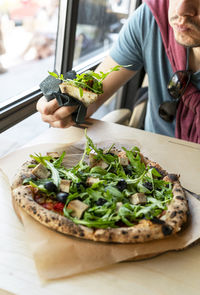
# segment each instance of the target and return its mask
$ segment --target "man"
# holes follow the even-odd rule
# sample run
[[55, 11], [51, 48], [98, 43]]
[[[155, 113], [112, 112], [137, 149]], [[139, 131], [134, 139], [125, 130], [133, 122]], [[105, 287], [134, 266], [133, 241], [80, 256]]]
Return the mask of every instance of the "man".
[[[120, 33], [118, 40], [110, 51], [110, 54], [96, 70], [106, 72], [111, 68], [118, 64], [126, 66], [119, 71], [111, 73], [104, 81], [103, 88], [104, 92], [99, 98], [97, 102], [89, 106], [88, 111], [88, 115], [94, 113], [102, 103], [106, 101], [116, 90], [133, 77], [137, 70], [144, 66], [148, 75], [149, 83], [149, 97], [145, 122], [145, 130], [200, 143], [200, 42], [200, 0], [144, 0], [145, 3], [140, 6], [129, 19]], [[55, 99], [47, 103], [45, 98], [41, 98], [37, 105], [37, 109], [41, 114], [44, 121], [49, 123], [53, 127], [70, 127], [73, 123], [70, 115], [75, 109], [71, 107], [63, 107], [59, 108]]]

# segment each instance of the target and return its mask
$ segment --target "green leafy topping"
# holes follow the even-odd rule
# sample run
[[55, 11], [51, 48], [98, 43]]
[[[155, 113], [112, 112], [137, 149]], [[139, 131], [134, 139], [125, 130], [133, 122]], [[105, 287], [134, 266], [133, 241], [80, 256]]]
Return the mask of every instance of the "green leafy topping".
[[[155, 168], [147, 166], [142, 162], [139, 147], [134, 147], [130, 149], [122, 147], [129, 162], [125, 167], [121, 165], [118, 156], [112, 152], [114, 145], [110, 146], [106, 151], [94, 144], [92, 140], [85, 131], [86, 142], [85, 149], [79, 162], [74, 166], [70, 168], [66, 168], [62, 163], [66, 154], [64, 153], [57, 159], [39, 154], [30, 156], [38, 163], [42, 163], [51, 173], [48, 179], [36, 179], [28, 178], [24, 180], [24, 184], [28, 184], [36, 188], [43, 193], [50, 195], [56, 198], [56, 192], [48, 192], [44, 184], [51, 181], [59, 187], [61, 179], [67, 179], [71, 182], [68, 196], [63, 211], [64, 215], [75, 223], [95, 228], [100, 228], [117, 227], [122, 225], [127, 226], [133, 226], [139, 222], [142, 218], [151, 219], [158, 216], [166, 209], [168, 204], [172, 199], [172, 184], [163, 180], [161, 175]], [[73, 200], [78, 200], [88, 205], [81, 218], [73, 217], [72, 210], [67, 208], [68, 204]], [[131, 201], [131, 196], [139, 192], [144, 193], [147, 199], [147, 203], [134, 205]], [[91, 151], [95, 161], [101, 161], [107, 164], [105, 169], [99, 166], [95, 166], [91, 167], [88, 163], [88, 159]], [[98, 180], [90, 185], [87, 184], [88, 176]]]
[[80, 96], [82, 97], [83, 95], [83, 89], [85, 89], [93, 92], [97, 94], [102, 94], [103, 92], [103, 85], [102, 83], [105, 78], [112, 72], [114, 71], [118, 71], [122, 66], [118, 65], [107, 71], [109, 72], [103, 73], [102, 71], [99, 73], [95, 73], [94, 71], [90, 70], [87, 71], [81, 74], [77, 74], [75, 79], [71, 80], [72, 79], [65, 79], [63, 75], [63, 74], [58, 75], [57, 73], [48, 71], [50, 72], [47, 73], [55, 78], [60, 80], [64, 82], [68, 82], [73, 85], [77, 87], [79, 87]]

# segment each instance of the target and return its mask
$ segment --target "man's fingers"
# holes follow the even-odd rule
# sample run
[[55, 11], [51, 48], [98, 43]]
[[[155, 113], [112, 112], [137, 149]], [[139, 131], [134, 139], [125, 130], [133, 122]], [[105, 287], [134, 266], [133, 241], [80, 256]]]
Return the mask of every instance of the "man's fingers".
[[55, 111], [53, 115], [55, 120], [57, 121], [58, 120], [62, 120], [67, 117], [71, 115], [77, 108], [77, 106], [63, 106], [65, 107], [61, 107]]
[[45, 122], [47, 122], [51, 124], [53, 122], [57, 121], [61, 121], [65, 119], [71, 115], [76, 109], [78, 107], [74, 106], [76, 107], [62, 107], [58, 109], [51, 115], [52, 114], [47, 115], [43, 113], [41, 113], [42, 119]]
[[[56, 99], [54, 99], [48, 102], [44, 96], [42, 98], [41, 97], [37, 103], [36, 108], [42, 115], [46, 116], [50, 116], [50, 120], [53, 121], [57, 120], [62, 119], [71, 114], [77, 109], [77, 106], [68, 106], [60, 107]], [[52, 120], [51, 118], [52, 115]]]
[[54, 99], [48, 102], [46, 98], [44, 96], [40, 98], [37, 103], [36, 108], [41, 114], [49, 115], [54, 113], [58, 108], [60, 108], [58, 103], [56, 99]]
[[71, 126], [75, 124], [74, 121], [73, 121], [71, 116], [68, 116], [68, 117], [62, 120], [55, 121], [50, 123], [51, 127], [58, 128], [66, 128]]
[[53, 127], [60, 128], [64, 128], [72, 126], [74, 123], [71, 115], [77, 108], [77, 106], [66, 106], [60, 107], [58, 104], [56, 99], [54, 99], [48, 102], [44, 96], [38, 101], [36, 108], [37, 106], [37, 110], [41, 113], [42, 119], [44, 122], [48, 123]]

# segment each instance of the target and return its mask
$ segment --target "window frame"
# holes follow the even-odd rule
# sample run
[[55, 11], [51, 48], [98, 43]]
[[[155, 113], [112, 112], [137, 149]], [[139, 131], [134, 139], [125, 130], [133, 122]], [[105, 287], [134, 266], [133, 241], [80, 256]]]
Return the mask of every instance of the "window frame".
[[11, 127], [25, 119], [30, 116], [36, 112], [36, 103], [38, 99], [42, 96], [42, 94], [41, 90], [37, 87], [35, 87], [35, 88], [23, 93], [8, 100], [7, 100], [1, 104], [0, 113], [0, 133], [1, 133]]

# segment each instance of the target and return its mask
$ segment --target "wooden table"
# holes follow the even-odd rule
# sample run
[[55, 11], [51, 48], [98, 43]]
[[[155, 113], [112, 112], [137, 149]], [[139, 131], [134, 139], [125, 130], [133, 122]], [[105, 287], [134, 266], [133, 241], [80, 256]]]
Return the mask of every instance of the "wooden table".
[[[0, 249], [0, 294], [35, 295], [75, 294], [88, 295], [93, 294], [97, 295], [100, 294], [119, 295], [123, 294], [174, 295], [195, 295], [200, 294], [200, 282], [199, 278], [200, 262], [200, 246], [197, 245], [183, 251], [166, 253], [162, 255], [152, 259], [135, 262], [120, 263], [103, 269], [64, 279], [48, 282], [42, 282], [39, 278], [29, 249], [25, 239], [24, 229], [14, 213], [8, 192], [7, 196], [1, 196], [0, 201]], [[192, 191], [199, 194], [200, 190], [199, 177], [200, 173], [200, 145], [150, 133], [132, 128], [127, 127], [95, 120], [91, 120], [92, 124], [88, 129], [88, 134], [95, 142], [109, 139], [122, 142], [129, 140], [140, 147], [142, 152], [152, 159], [158, 162], [170, 172], [180, 173], [183, 186]], [[72, 127], [68, 129], [50, 129], [28, 144], [57, 143], [69, 143], [78, 141], [84, 139], [84, 130], [76, 127]], [[0, 192], [6, 184], [2, 181]], [[5, 165], [5, 160], [1, 159], [0, 164]]]

